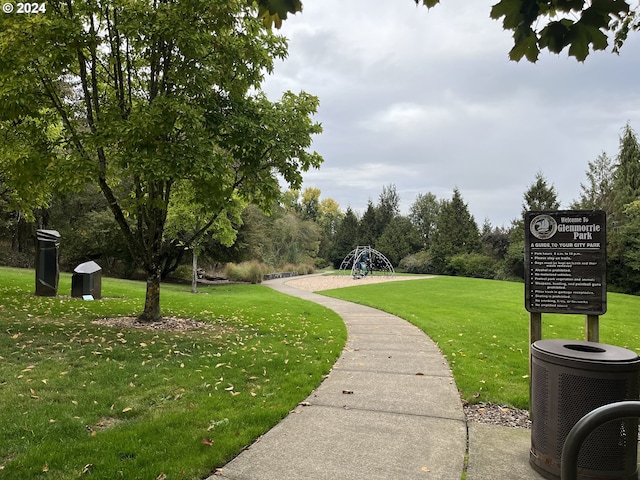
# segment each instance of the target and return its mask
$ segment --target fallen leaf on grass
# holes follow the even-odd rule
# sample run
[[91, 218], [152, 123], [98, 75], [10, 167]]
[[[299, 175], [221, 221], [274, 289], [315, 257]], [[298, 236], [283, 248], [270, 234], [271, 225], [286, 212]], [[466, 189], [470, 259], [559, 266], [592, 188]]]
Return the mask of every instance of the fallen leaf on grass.
[[201, 442], [203, 445], [212, 446], [213, 444], [213, 440], [209, 438], [205, 437], [203, 438], [202, 438]]
[[128, 412], [132, 410], [132, 407], [127, 407], [123, 409], [122, 412], [123, 413], [124, 413]]

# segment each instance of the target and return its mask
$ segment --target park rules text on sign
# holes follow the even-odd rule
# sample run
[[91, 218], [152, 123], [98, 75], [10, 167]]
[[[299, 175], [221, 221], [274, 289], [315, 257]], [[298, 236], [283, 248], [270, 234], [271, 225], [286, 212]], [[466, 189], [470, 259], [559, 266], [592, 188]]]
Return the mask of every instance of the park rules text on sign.
[[529, 212], [525, 213], [525, 307], [529, 312], [601, 315], [606, 312], [606, 215], [604, 211], [575, 211], [551, 211]]

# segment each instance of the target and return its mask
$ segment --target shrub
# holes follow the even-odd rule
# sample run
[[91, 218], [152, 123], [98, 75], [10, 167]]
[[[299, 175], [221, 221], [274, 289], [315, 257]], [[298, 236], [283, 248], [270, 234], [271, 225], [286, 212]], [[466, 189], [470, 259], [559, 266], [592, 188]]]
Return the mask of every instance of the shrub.
[[403, 258], [400, 262], [399, 268], [409, 273], [425, 274], [426, 273], [433, 273], [432, 259], [428, 251], [421, 251]]
[[303, 275], [310, 274], [315, 272], [315, 268], [313, 265], [307, 264], [301, 264], [297, 266], [296, 270], [299, 275]]
[[192, 279], [192, 267], [189, 265], [179, 265], [172, 274], [171, 277], [181, 280], [190, 282]]
[[453, 256], [448, 261], [448, 265], [453, 275], [459, 276], [491, 279], [495, 277], [498, 265], [497, 261], [491, 257], [483, 254], [473, 253], [466, 253]]

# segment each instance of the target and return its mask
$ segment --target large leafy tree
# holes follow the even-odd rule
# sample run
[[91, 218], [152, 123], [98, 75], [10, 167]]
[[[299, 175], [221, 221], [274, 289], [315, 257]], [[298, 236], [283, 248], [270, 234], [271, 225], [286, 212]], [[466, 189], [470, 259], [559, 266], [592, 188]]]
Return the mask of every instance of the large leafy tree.
[[278, 174], [295, 188], [301, 184], [301, 172], [320, 165], [322, 158], [315, 153], [308, 153], [312, 135], [322, 130], [311, 118], [319, 101], [311, 95], [285, 93], [280, 102], [271, 102], [259, 90], [263, 76], [272, 69], [274, 59], [286, 56], [286, 40], [265, 29], [253, 4], [242, 0], [117, 0], [88, 2], [48, 0], [46, 14], [28, 16], [0, 15], [0, 145], [0, 172], [9, 172], [7, 184], [18, 193], [19, 207], [26, 211], [47, 202], [50, 189], [67, 190], [89, 183], [97, 184], [120, 228], [131, 255], [147, 273], [147, 295], [141, 321], [160, 320], [160, 275], [175, 242], [164, 234], [168, 210], [176, 183], [189, 181], [194, 198], [207, 217], [189, 239], [195, 243], [222, 215], [233, 197], [269, 208], [279, 193]]
[[[509, 53], [510, 59], [518, 61], [524, 58], [532, 62], [536, 62], [542, 49], [558, 54], [568, 47], [568, 54], [580, 61], [585, 60], [591, 50], [605, 50], [609, 45], [612, 36], [614, 40], [614, 51], [618, 51], [626, 39], [629, 31], [638, 30], [639, 24], [637, 10], [633, 10], [626, 0], [500, 0], [490, 11], [491, 18], [502, 21], [503, 29], [513, 32], [513, 47]], [[300, 0], [258, 0], [262, 17], [266, 24], [279, 26], [289, 13], [293, 13], [303, 10]], [[430, 8], [439, 4], [441, 0], [414, 0], [417, 5], [422, 4]]]

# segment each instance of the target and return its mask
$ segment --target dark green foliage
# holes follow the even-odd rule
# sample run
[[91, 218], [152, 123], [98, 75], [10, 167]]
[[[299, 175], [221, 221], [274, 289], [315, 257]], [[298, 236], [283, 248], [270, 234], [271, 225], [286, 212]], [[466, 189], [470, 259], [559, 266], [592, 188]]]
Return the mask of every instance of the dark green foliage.
[[580, 184], [582, 192], [579, 200], [575, 201], [571, 206], [572, 209], [603, 210], [610, 216], [613, 212], [614, 206], [614, 177], [615, 169], [612, 161], [604, 151], [595, 160], [588, 163], [588, 169], [586, 173], [588, 184]]
[[376, 239], [380, 238], [392, 220], [400, 215], [400, 211], [399, 206], [400, 202], [400, 198], [397, 193], [395, 185], [392, 184], [384, 187], [379, 197], [378, 203], [375, 208], [374, 234]]
[[421, 240], [417, 230], [406, 217], [398, 216], [391, 220], [376, 243], [376, 249], [385, 255], [394, 266], [398, 266], [400, 260], [408, 255], [417, 251], [421, 246]]
[[495, 277], [497, 264], [497, 260], [487, 255], [479, 253], [464, 253], [456, 255], [448, 259], [448, 269], [452, 275], [459, 276], [491, 279]]
[[613, 211], [610, 216], [608, 235], [609, 239], [608, 250], [608, 281], [619, 291], [636, 294], [640, 292], [640, 263], [638, 259], [640, 244], [638, 240], [640, 232], [640, 211], [638, 204], [640, 197], [640, 146], [636, 135], [629, 125], [626, 125], [620, 138], [619, 152], [616, 158], [616, 167], [614, 178]]
[[366, 210], [358, 222], [357, 233], [357, 245], [368, 245], [374, 247], [377, 239], [376, 230], [376, 210], [371, 200], [369, 199]]
[[430, 251], [435, 273], [444, 274], [452, 273], [449, 266], [448, 259], [458, 254], [479, 253], [481, 248], [478, 226], [463, 200], [459, 190], [455, 188], [451, 200], [446, 200], [442, 202], [436, 225], [436, 230], [433, 236]]
[[538, 172], [535, 177], [535, 181], [530, 185], [524, 195], [524, 202], [522, 205], [522, 213], [529, 211], [556, 210], [560, 208], [560, 203], [557, 198], [557, 193], [554, 186], [548, 184], [546, 179], [542, 173]]
[[357, 232], [359, 224], [356, 216], [352, 209], [348, 207], [343, 218], [338, 227], [335, 236], [330, 255], [331, 262], [335, 268], [339, 268], [342, 261], [358, 244], [358, 234]]
[[421, 236], [423, 244], [423, 248], [429, 249], [432, 234], [435, 231], [437, 218], [440, 210], [440, 204], [435, 195], [429, 192], [425, 194], [419, 194], [410, 208], [409, 218], [412, 223], [418, 230]]
[[434, 269], [431, 260], [431, 254], [427, 251], [423, 250], [405, 257], [400, 262], [399, 267], [403, 270], [408, 273], [422, 274], [433, 273]]
[[504, 259], [510, 244], [509, 231], [503, 227], [499, 227], [491, 228], [489, 224], [488, 229], [484, 229], [481, 235], [482, 249], [485, 254], [497, 260], [501, 260]]

